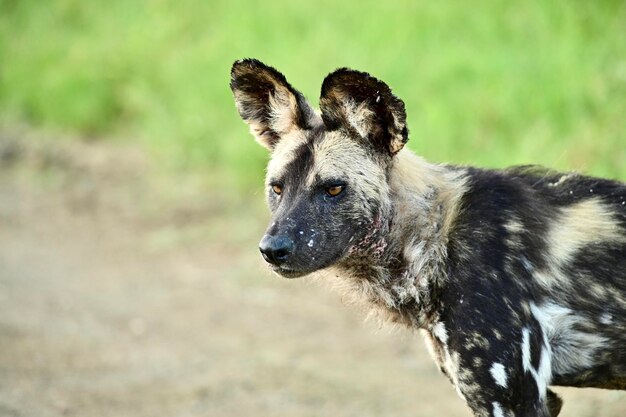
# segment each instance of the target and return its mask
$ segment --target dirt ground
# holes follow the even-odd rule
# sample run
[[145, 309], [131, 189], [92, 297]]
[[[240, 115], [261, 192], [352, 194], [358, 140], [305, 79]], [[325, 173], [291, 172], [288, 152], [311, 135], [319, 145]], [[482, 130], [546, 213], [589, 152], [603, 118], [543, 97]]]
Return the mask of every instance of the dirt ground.
[[[279, 417], [346, 416], [471, 416], [467, 409], [431, 361], [419, 335], [364, 322], [364, 313], [346, 305], [322, 283], [308, 280], [284, 280], [266, 273], [255, 247], [267, 220], [260, 193], [245, 197], [242, 204], [226, 203], [213, 187], [182, 175], [167, 179], [155, 179], [155, 169], [138, 150], [103, 144], [54, 144], [13, 138], [0, 134], [0, 416], [275, 416]], [[622, 417], [626, 415], [626, 394], [617, 391], [557, 389], [566, 399], [562, 416], [593, 416]]]

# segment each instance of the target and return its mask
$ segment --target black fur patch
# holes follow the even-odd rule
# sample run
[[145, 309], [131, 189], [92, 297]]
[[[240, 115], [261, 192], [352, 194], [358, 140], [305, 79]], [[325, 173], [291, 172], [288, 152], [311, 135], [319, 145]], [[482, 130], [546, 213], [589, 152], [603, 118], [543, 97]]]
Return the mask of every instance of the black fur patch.
[[[404, 102], [394, 95], [388, 85], [366, 73], [352, 70], [345, 68], [341, 68], [328, 75], [323, 82], [321, 91], [320, 106], [324, 123], [329, 130], [345, 129], [355, 136], [360, 136], [350, 124], [344, 101], [349, 100], [357, 106], [363, 105], [373, 113], [373, 119], [367, 128], [368, 133], [366, 138], [375, 149], [393, 155], [408, 141], [408, 129], [406, 125], [406, 116]], [[399, 144], [392, 144], [396, 140]]]
[[280, 138], [280, 134], [271, 128], [271, 117], [270, 96], [274, 95], [278, 86], [285, 88], [289, 93], [293, 95], [297, 103], [294, 124], [304, 130], [313, 128], [311, 121], [314, 117], [314, 112], [307, 102], [304, 96], [287, 82], [285, 76], [274, 68], [266, 65], [255, 59], [243, 59], [236, 62], [232, 65], [230, 87], [233, 92], [241, 94], [244, 98], [238, 107], [241, 116], [246, 122], [255, 121], [264, 125], [266, 129], [263, 134], [272, 148]]

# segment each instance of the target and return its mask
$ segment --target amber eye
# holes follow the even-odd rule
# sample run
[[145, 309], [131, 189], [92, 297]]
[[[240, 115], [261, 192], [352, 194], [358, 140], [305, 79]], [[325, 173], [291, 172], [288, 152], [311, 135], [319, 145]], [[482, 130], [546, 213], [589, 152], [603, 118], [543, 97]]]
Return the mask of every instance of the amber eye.
[[326, 192], [329, 196], [334, 197], [338, 195], [343, 191], [344, 187], [343, 185], [337, 185], [333, 186], [326, 188]]
[[282, 191], [283, 191], [282, 186], [278, 185], [279, 184], [275, 184], [271, 186], [274, 193], [278, 195], [281, 195]]

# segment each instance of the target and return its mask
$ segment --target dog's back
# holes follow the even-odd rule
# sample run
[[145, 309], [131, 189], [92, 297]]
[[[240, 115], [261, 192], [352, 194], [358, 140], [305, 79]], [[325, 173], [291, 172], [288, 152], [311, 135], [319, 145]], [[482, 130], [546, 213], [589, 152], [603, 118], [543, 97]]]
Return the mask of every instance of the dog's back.
[[[443, 312], [441, 320], [449, 334], [460, 334], [458, 343], [448, 340], [445, 347], [460, 353], [459, 366], [470, 369], [488, 366], [507, 375], [517, 375], [519, 384], [528, 383], [528, 374], [538, 386], [548, 384], [626, 389], [626, 186], [619, 182], [571, 174], [555, 174], [532, 167], [520, 167], [502, 171], [468, 169], [468, 188], [463, 198], [458, 217], [450, 236], [448, 288], [442, 295]], [[496, 365], [482, 362], [488, 358], [500, 358]], [[522, 368], [516, 370], [515, 359], [520, 356]], [[516, 383], [509, 380], [507, 386]]]

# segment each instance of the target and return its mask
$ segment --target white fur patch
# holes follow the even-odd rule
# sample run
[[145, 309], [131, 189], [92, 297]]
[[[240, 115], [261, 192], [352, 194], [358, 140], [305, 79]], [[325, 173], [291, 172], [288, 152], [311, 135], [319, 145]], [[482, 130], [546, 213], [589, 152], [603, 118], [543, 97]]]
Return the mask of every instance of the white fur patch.
[[612, 315], [608, 313], [603, 313], [600, 317], [600, 322], [603, 324], [608, 325], [612, 323], [612, 319], [613, 319]]
[[459, 356], [458, 352], [451, 352], [445, 344], [444, 349], [445, 359], [443, 365], [447, 373], [452, 380], [454, 386], [458, 395], [462, 400], [467, 400], [461, 391], [459, 381]]
[[522, 233], [525, 229], [524, 225], [516, 218], [506, 222], [504, 226], [508, 233], [513, 234]]
[[281, 177], [284, 173], [285, 168], [294, 158], [294, 151], [305, 142], [305, 136], [300, 132], [295, 131], [288, 134], [281, 138], [281, 139], [276, 146], [267, 167], [267, 179], [275, 179]]
[[530, 340], [530, 331], [527, 327], [522, 330], [522, 359], [523, 369], [531, 374], [535, 380], [538, 390], [539, 398], [545, 398], [547, 392], [547, 388], [550, 383], [552, 375], [551, 372], [551, 349], [544, 331], [543, 344], [541, 347], [541, 354], [538, 368], [536, 370], [532, 365], [531, 361]]
[[504, 417], [504, 413], [502, 408], [500, 404], [497, 402], [493, 402], [493, 417]]
[[574, 174], [567, 174], [562, 176], [561, 176], [558, 181], [551, 183], [549, 183], [549, 186], [556, 187], [561, 185], [566, 181], [574, 176]]
[[533, 264], [524, 256], [522, 255], [520, 258], [521, 261], [523, 266], [526, 270], [527, 272], [532, 273], [534, 270], [535, 269]]
[[529, 333], [530, 335], [529, 329], [523, 327], [522, 332], [522, 362], [524, 371], [528, 371], [531, 369], [530, 356], [530, 344]]
[[551, 368], [552, 355], [550, 346], [547, 344], [547, 340], [544, 335], [544, 344], [542, 347], [539, 367], [537, 371], [536, 379], [540, 398], [545, 398], [547, 391], [547, 389], [552, 379], [552, 366]]
[[420, 329], [421, 334], [422, 333], [428, 353], [435, 362], [439, 363], [440, 358], [439, 357], [436, 352], [436, 348], [432, 337], [428, 330], [424, 329]]
[[438, 339], [444, 344], [446, 344], [448, 339], [448, 335], [445, 326], [443, 322], [437, 322], [433, 327], [433, 335]]
[[366, 102], [358, 105], [351, 99], [346, 99], [343, 104], [345, 110], [345, 114], [348, 122], [362, 137], [367, 137], [371, 128], [371, 125], [373, 116], [373, 112], [368, 108]]
[[543, 310], [539, 309], [534, 303], [530, 303], [531, 312], [534, 316], [541, 326], [543, 343], [542, 345], [539, 366], [537, 370], [537, 374], [535, 377], [539, 392], [540, 397], [544, 398], [546, 394], [548, 385], [549, 385], [552, 378], [552, 353], [550, 341], [548, 336], [550, 324], [546, 320], [546, 316]]
[[464, 401], [466, 401], [466, 397], [463, 394], [457, 383], [455, 390], [458, 396]]
[[504, 388], [507, 388], [507, 374], [503, 364], [498, 363], [494, 363], [490, 369], [490, 372], [496, 384]]
[[275, 93], [269, 97], [270, 117], [270, 127], [280, 135], [284, 135], [297, 128], [295, 123], [297, 110], [297, 104], [296, 97], [286, 89], [281, 87], [277, 87]]
[[442, 367], [444, 368], [447, 374], [451, 379], [454, 386], [459, 397], [465, 400], [465, 397], [460, 389], [459, 382], [459, 356], [458, 352], [450, 351], [447, 344], [448, 338], [448, 334], [443, 322], [437, 322], [433, 327], [431, 331], [432, 336], [440, 342], [443, 349]]
[[[567, 374], [594, 366], [597, 356], [597, 351], [606, 344], [607, 339], [597, 334], [593, 329], [594, 325], [584, 317], [567, 308], [551, 303], [546, 303], [540, 306], [531, 303], [530, 307], [533, 315], [540, 324], [548, 343], [552, 348], [552, 371], [557, 374]], [[600, 317], [600, 321], [605, 320], [610, 320], [611, 316], [605, 313]]]

